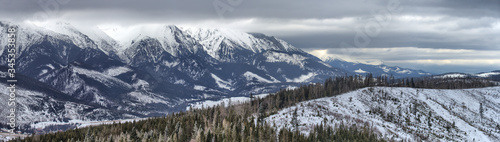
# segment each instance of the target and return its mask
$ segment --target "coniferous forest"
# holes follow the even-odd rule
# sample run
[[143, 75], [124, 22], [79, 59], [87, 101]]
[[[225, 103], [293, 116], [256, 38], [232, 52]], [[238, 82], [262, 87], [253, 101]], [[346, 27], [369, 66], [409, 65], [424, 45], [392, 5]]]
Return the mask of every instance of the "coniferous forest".
[[279, 129], [273, 128], [271, 124], [267, 124], [263, 119], [270, 115], [277, 113], [281, 109], [289, 107], [299, 102], [314, 99], [333, 96], [366, 87], [378, 86], [424, 88], [439, 89], [456, 89], [486, 87], [497, 85], [488, 80], [473, 78], [460, 79], [448, 78], [422, 78], [394, 79], [391, 77], [372, 77], [372, 75], [367, 75], [366, 77], [356, 76], [329, 78], [324, 83], [308, 84], [292, 90], [282, 90], [263, 98], [254, 98], [249, 102], [225, 106], [224, 104], [215, 107], [198, 109], [190, 109], [189, 111], [170, 114], [162, 117], [150, 118], [146, 120], [131, 122], [110, 124], [83, 128], [41, 135], [34, 135], [21, 139], [16, 139], [11, 141], [74, 142], [72, 141], [93, 142], [155, 142], [159, 141], [184, 142], [188, 141], [205, 142], [230, 142], [283, 141], [283, 142], [316, 141], [387, 141], [370, 131], [369, 126], [346, 126], [342, 125], [334, 128], [327, 126], [319, 125], [314, 127], [310, 135], [305, 135], [297, 131], [286, 129]]

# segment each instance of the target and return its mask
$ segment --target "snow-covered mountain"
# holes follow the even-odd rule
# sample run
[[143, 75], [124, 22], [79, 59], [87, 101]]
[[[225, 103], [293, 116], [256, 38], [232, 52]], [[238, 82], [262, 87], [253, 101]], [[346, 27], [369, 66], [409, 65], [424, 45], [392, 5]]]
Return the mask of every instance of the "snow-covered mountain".
[[443, 73], [445, 74], [434, 75], [433, 78], [482, 78], [489, 79], [495, 81], [500, 81], [500, 70], [496, 70], [496, 71], [487, 72], [483, 72], [474, 74], [462, 73], [457, 72]]
[[[423, 89], [388, 87], [369, 87], [332, 97], [318, 99], [299, 103], [294, 106], [282, 110], [277, 113], [265, 118], [266, 122], [275, 126], [279, 129], [284, 128], [294, 129], [292, 122], [292, 118], [298, 120], [298, 128], [300, 132], [307, 134], [314, 125], [329, 125], [334, 127], [342, 124], [349, 126], [354, 125], [364, 128], [370, 128], [370, 130], [379, 134], [384, 138], [400, 141], [500, 141], [500, 87], [495, 87], [475, 89], [459, 89], [455, 90], [435, 89]], [[296, 109], [297, 115], [293, 115]], [[483, 111], [481, 116], [481, 106]]]
[[[277, 38], [258, 33], [247, 33], [222, 29], [181, 28], [170, 25], [136, 27], [116, 37], [110, 37], [98, 28], [87, 28], [75, 27], [66, 22], [44, 23], [18, 23], [0, 22], [0, 66], [6, 66], [7, 27], [17, 27], [17, 73], [26, 78], [17, 83], [33, 82], [39, 86], [34, 88], [27, 86], [19, 88], [25, 92], [32, 92], [37, 95], [25, 95], [26, 99], [48, 98], [43, 101], [36, 102], [22, 101], [22, 108], [34, 117], [27, 117], [25, 123], [31, 118], [41, 118], [45, 120], [61, 121], [67, 119], [109, 119], [164, 115], [172, 111], [184, 110], [190, 103], [210, 99], [218, 99], [231, 96], [243, 96], [273, 92], [286, 87], [322, 81], [326, 78], [346, 74], [341, 70], [325, 63], [319, 59]], [[50, 104], [58, 104], [57, 111], [43, 112]], [[101, 115], [93, 115], [97, 110]], [[63, 114], [69, 110], [74, 113]], [[73, 104], [69, 103], [67, 99], [72, 100]], [[5, 119], [3, 114], [0, 119]]]
[[396, 78], [418, 77], [429, 76], [433, 74], [425, 71], [406, 68], [404, 68], [396, 66], [388, 66], [383, 64], [379, 65], [371, 65], [367, 64], [359, 63], [348, 62], [341, 59], [331, 58], [329, 58], [325, 60], [325, 62], [332, 66], [337, 67], [344, 70], [358, 74], [363, 75], [370, 73], [375, 76], [391, 76], [391, 75]]

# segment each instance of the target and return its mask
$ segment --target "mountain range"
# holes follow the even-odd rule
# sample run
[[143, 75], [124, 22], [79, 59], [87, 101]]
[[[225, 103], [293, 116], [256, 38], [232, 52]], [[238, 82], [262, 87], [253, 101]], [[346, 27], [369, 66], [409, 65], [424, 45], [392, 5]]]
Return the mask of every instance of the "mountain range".
[[[34, 122], [79, 120], [103, 120], [152, 116], [159, 116], [185, 109], [190, 103], [202, 100], [217, 100], [224, 97], [243, 96], [273, 92], [285, 87], [322, 81], [326, 78], [350, 73], [334, 67], [280, 39], [259, 33], [247, 33], [221, 29], [185, 28], [169, 25], [139, 27], [116, 39], [110, 37], [98, 28], [80, 28], [64, 22], [37, 24], [30, 23], [16, 24], [8, 22], [0, 22], [0, 53], [4, 55], [8, 54], [6, 49], [7, 29], [11, 27], [17, 27], [17, 57], [16, 68], [19, 87], [18, 98], [19, 122], [21, 124], [29, 124]], [[1, 56], [0, 65], [4, 66], [2, 71], [6, 71], [6, 56]], [[2, 110], [0, 118], [5, 120], [8, 112]], [[6, 89], [6, 81], [2, 81], [2, 89]], [[6, 100], [7, 95], [2, 95], [2, 100]]]
[[347, 71], [353, 72], [357, 74], [364, 75], [368, 74], [369, 73], [375, 76], [391, 76], [395, 78], [420, 77], [433, 75], [432, 73], [426, 72], [425, 71], [406, 68], [404, 68], [396, 66], [388, 66], [383, 64], [379, 65], [374, 65], [359, 63], [348, 62], [341, 59], [329, 58], [325, 60], [325, 62], [332, 66], [337, 67], [338, 67]]
[[455, 72], [446, 73], [437, 75], [434, 75], [431, 77], [436, 78], [482, 78], [489, 79], [495, 81], [500, 81], [500, 70], [496, 70], [496, 71], [487, 72], [483, 72], [474, 74], [465, 73]]
[[[173, 112], [182, 111], [192, 104], [202, 101], [274, 92], [286, 88], [323, 81], [328, 78], [337, 76], [372, 73], [376, 76], [391, 75], [397, 78], [428, 76], [428, 72], [384, 65], [370, 65], [334, 59], [324, 61], [278, 38], [260, 33], [246, 33], [226, 29], [184, 28], [171, 25], [139, 26], [111, 38], [99, 28], [86, 28], [76, 27], [64, 22], [44, 23], [45, 24], [0, 22], [0, 66], [2, 74], [6, 74], [7, 62], [7, 29], [12, 26], [17, 28], [16, 66], [18, 85], [17, 99], [18, 121], [24, 128], [34, 127], [36, 122], [67, 122], [71, 120], [106, 120], [166, 115]], [[2, 94], [7, 92], [6, 78], [1, 78], [0, 89]], [[0, 110], [0, 119], [5, 121], [9, 112], [5, 110]], [[8, 100], [7, 95], [0, 95], [1, 100]], [[0, 106], [5, 106], [7, 102], [0, 102]]]

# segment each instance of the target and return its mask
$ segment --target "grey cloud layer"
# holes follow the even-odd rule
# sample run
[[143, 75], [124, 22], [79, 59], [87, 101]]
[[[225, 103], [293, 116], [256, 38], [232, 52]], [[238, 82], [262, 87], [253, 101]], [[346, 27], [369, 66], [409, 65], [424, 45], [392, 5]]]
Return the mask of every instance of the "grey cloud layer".
[[[103, 10], [108, 11], [112, 10], [121, 11], [127, 11], [131, 13], [141, 13], [144, 15], [174, 17], [180, 17], [193, 16], [199, 18], [214, 18], [218, 17], [213, 6], [214, 1], [219, 1], [228, 5], [233, 8], [232, 12], [227, 14], [225, 18], [246, 18], [250, 17], [273, 18], [331, 18], [354, 17], [360, 17], [369, 15], [372, 10], [385, 8], [389, 0], [378, 0], [374, 1], [360, 0], [339, 1], [325, 0], [308, 1], [302, 0], [228, 0], [237, 2], [233, 7], [227, 0], [148, 0], [144, 1], [130, 0], [36, 0], [2, 0], [0, 7], [5, 15], [5, 11], [11, 14], [31, 14], [35, 12], [43, 11], [44, 5], [48, 5], [52, 9], [58, 9], [49, 3], [54, 2], [58, 3], [58, 7], [62, 12], [69, 11], [95, 11]], [[428, 15], [443, 14], [455, 17], [480, 17], [485, 16], [500, 17], [499, 13], [500, 1], [496, 0], [397, 0], [405, 7], [405, 12], [411, 14]], [[118, 18], [123, 18], [127, 15]]]
[[[261, 32], [281, 38], [300, 48], [310, 51], [316, 49], [328, 49], [333, 55], [342, 41], [353, 46], [357, 32], [362, 31], [366, 25], [374, 20], [374, 12], [387, 10], [388, 3], [398, 2], [401, 7], [402, 11], [390, 13], [391, 19], [387, 21], [376, 36], [370, 37], [370, 41], [365, 48], [381, 48], [412, 47], [434, 49], [461, 49], [500, 52], [500, 0], [335, 0], [317, 0], [313, 1], [301, 0], [150, 0], [146, 1], [126, 0], [0, 0], [0, 19], [7, 19], [16, 21], [31, 20], [35, 13], [44, 13], [44, 8], [54, 10], [50, 18], [62, 18], [79, 24], [96, 25], [110, 23], [129, 25], [145, 23], [161, 23], [185, 25], [202, 25], [208, 23], [250, 32]], [[482, 58], [482, 55], [467, 54], [462, 57], [449, 54], [430, 54], [421, 56], [417, 59], [433, 59], [462, 58], [467, 59]], [[221, 5], [229, 10], [221, 15], [217, 13], [214, 3]], [[396, 56], [384, 60], [397, 61], [402, 56]], [[55, 5], [46, 4], [54, 1]]]

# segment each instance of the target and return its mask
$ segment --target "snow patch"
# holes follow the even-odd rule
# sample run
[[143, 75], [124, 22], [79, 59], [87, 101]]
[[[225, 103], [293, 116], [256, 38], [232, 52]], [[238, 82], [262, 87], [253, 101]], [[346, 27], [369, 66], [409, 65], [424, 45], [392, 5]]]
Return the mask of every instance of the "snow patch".
[[[219, 100], [206, 100], [201, 102], [197, 102], [191, 105], [192, 108], [202, 109], [201, 108], [213, 107], [215, 106], [224, 104], [225, 108], [226, 107], [230, 105], [238, 104], [250, 101], [252, 99], [248, 97], [232, 97], [230, 98], [226, 98]], [[252, 97], [257, 98], [263, 98], [271, 94], [258, 94], [260, 95], [255, 95]], [[186, 110], [188, 110], [191, 108], [187, 106]]]
[[215, 75], [216, 74], [211, 73], [211, 77], [215, 80], [215, 83], [219, 86], [217, 87], [232, 91], [235, 89], [230, 86], [232, 86], [232, 82], [230, 81], [226, 81], [222, 79]]
[[203, 91], [207, 88], [204, 86], [198, 85], [194, 85], [193, 89], [201, 91]]
[[302, 67], [300, 68], [304, 68], [304, 60], [307, 59], [307, 58], [301, 55], [295, 54], [290, 55], [285, 53], [271, 52], [267, 52], [263, 55], [267, 57], [266, 62], [284, 62], [290, 64], [296, 65]]
[[135, 89], [148, 88], [149, 87], [149, 83], [148, 82], [144, 80], [138, 79], [137, 82], [136, 82], [132, 85]]
[[359, 73], [366, 73], [368, 72], [361, 69], [357, 69], [359, 70], [354, 70], [354, 72]]
[[489, 77], [495, 75], [500, 75], [500, 72], [487, 72], [489, 73], [484, 73], [476, 74], [476, 76], [483, 77]]
[[164, 101], [164, 98], [160, 98], [159, 96], [155, 96], [154, 94], [145, 93], [141, 92], [132, 92], [127, 95], [131, 97], [136, 99], [135, 100], [144, 103], [142, 104], [157, 103], [168, 104], [168, 102]]
[[452, 74], [447, 74], [438, 76], [434, 76], [434, 78], [464, 78], [468, 76], [466, 74], [454, 73]]
[[127, 83], [122, 81], [122, 80], [112, 77], [96, 71], [84, 69], [85, 68], [73, 67], [74, 71], [80, 74], [83, 74], [89, 77], [93, 78], [98, 81], [104, 84], [105, 85], [110, 86], [114, 84], [122, 86], [129, 88], [133, 87]]
[[166, 66], [171, 68], [172, 67], [176, 66], [181, 62], [177, 61], [172, 62], [164, 61], [163, 61], [163, 64]]
[[310, 80], [312, 80], [312, 78], [316, 76], [316, 74], [312, 72], [307, 73], [309, 74], [302, 75], [296, 78], [292, 79], [285, 78], [287, 82], [292, 82], [299, 83], [306, 82]]
[[259, 82], [266, 83], [277, 83], [281, 82], [277, 80], [273, 77], [270, 78], [273, 80], [269, 80], [262, 77], [258, 75], [248, 71], [244, 73], [243, 76], [245, 76], [247, 81], [253, 81], [251, 80], [255, 79]]
[[117, 76], [124, 73], [132, 71], [132, 70], [126, 67], [112, 67], [114, 68], [110, 68], [103, 72], [105, 74], [111, 76]]
[[177, 84], [184, 85], [186, 83], [185, 80], [181, 79], [177, 80], [173, 83], [175, 84]]

